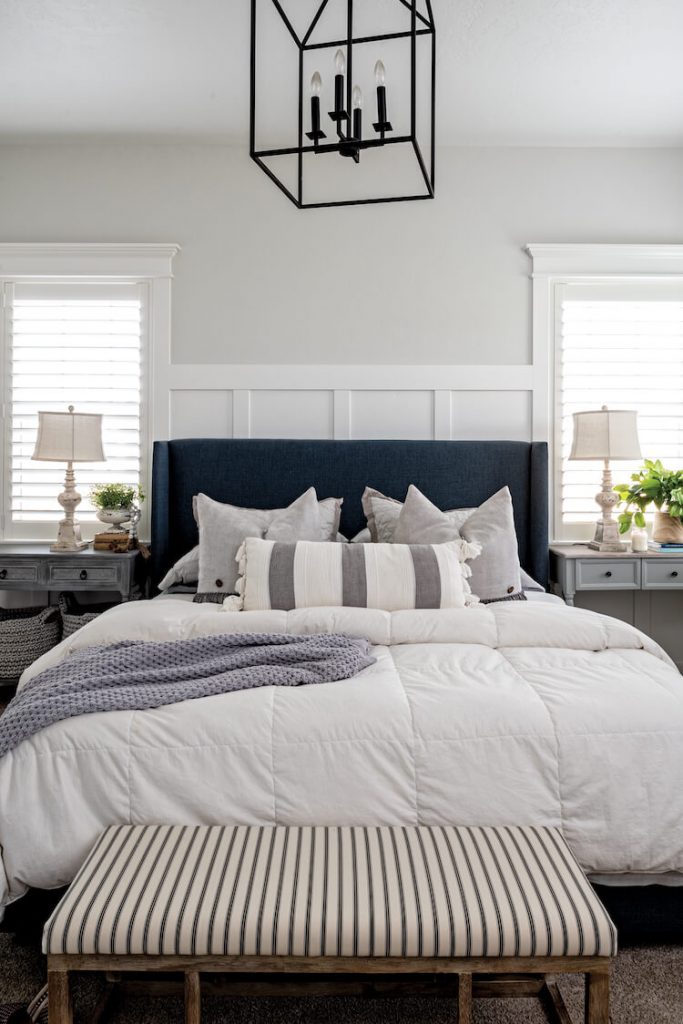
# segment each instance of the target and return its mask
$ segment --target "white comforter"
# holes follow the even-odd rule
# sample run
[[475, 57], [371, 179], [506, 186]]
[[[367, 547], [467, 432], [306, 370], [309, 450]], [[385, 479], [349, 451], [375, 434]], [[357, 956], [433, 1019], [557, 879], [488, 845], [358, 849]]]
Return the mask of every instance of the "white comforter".
[[52, 888], [70, 881], [98, 833], [112, 823], [369, 823], [544, 824], [561, 826], [584, 868], [596, 875], [661, 875], [683, 871], [683, 679], [657, 645], [623, 622], [556, 603], [516, 602], [459, 610], [385, 612], [360, 609], [328, 609], [230, 614], [214, 605], [165, 600], [121, 605], [87, 626], [31, 667], [23, 681], [77, 648], [124, 638], [169, 639], [225, 631], [341, 631], [370, 638], [378, 662], [351, 680], [300, 688], [264, 688], [185, 702], [148, 711], [93, 714], [58, 723], [27, 740], [0, 761], [0, 906], [20, 896], [28, 886]]

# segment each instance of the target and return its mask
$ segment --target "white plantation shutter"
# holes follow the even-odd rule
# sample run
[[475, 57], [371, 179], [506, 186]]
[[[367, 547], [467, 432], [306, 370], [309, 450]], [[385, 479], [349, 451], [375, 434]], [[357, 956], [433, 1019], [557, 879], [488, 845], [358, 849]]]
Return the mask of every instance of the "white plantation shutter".
[[18, 282], [7, 286], [8, 303], [8, 404], [9, 416], [8, 483], [6, 536], [51, 536], [55, 527], [42, 531], [34, 524], [54, 524], [63, 514], [56, 500], [64, 478], [64, 465], [31, 461], [38, 425], [38, 410], [65, 411], [72, 404], [79, 412], [103, 413], [103, 445], [107, 462], [99, 464], [79, 463], [75, 467], [78, 490], [84, 498], [76, 513], [81, 523], [97, 522], [87, 494], [92, 483], [104, 482], [141, 483], [142, 417], [144, 290], [138, 283], [90, 283]]
[[[563, 537], [568, 538], [588, 537], [600, 512], [593, 496], [599, 489], [602, 462], [569, 462], [573, 428], [572, 413], [583, 410], [600, 408], [603, 404], [615, 409], [635, 409], [638, 413], [638, 426], [643, 458], [660, 458], [668, 468], [683, 468], [683, 284], [638, 282], [623, 284], [563, 285], [559, 304], [558, 403], [559, 497]], [[614, 483], [627, 482], [639, 463], [618, 462], [611, 463]]]

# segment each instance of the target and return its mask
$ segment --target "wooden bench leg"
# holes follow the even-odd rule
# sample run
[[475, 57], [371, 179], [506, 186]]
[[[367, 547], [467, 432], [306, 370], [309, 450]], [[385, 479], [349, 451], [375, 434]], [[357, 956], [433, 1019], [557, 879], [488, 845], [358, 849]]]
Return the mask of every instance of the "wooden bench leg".
[[184, 981], [185, 1019], [185, 1024], [200, 1024], [201, 1005], [200, 984], [200, 979], [198, 971], [186, 971]]
[[73, 1024], [73, 1016], [68, 971], [48, 971], [48, 1018], [49, 1024]]
[[560, 991], [556, 982], [548, 982], [546, 978], [539, 995], [549, 1021], [553, 1024], [572, 1024], [572, 1019], [567, 1009]]
[[458, 974], [458, 1024], [471, 1024], [472, 1014], [472, 974]]
[[115, 1007], [119, 999], [120, 989], [120, 983], [119, 976], [114, 977], [108, 974], [106, 978], [106, 985], [93, 1011], [89, 1024], [103, 1024], [110, 1019], [112, 1011]]
[[604, 969], [600, 971], [591, 971], [586, 974], [585, 1017], [586, 1024], [610, 1024], [610, 977], [609, 970]]

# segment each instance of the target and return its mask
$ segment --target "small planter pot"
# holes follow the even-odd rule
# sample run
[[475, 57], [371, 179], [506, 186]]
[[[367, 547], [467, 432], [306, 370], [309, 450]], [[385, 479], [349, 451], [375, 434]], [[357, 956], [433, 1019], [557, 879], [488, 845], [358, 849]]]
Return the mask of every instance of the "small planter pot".
[[97, 511], [97, 517], [100, 521], [109, 525], [109, 530], [105, 532], [120, 532], [123, 525], [132, 518], [133, 509], [101, 509]]
[[679, 518], [671, 517], [667, 512], [655, 512], [652, 539], [658, 543], [670, 543], [683, 544], [683, 524]]

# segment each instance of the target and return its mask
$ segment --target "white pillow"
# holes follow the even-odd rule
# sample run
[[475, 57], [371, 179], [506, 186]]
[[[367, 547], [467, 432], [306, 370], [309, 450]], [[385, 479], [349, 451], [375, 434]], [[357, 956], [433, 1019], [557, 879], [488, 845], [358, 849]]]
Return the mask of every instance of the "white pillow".
[[165, 591], [176, 585], [183, 585], [188, 586], [193, 584], [197, 584], [199, 577], [199, 545], [197, 545], [183, 556], [175, 563], [158, 585], [159, 591]]
[[241, 575], [236, 584], [237, 595], [226, 598], [224, 606], [228, 611], [308, 608], [313, 607], [365, 607], [390, 611], [420, 608], [461, 608], [478, 602], [470, 592], [467, 579], [471, 571], [465, 560], [475, 558], [480, 548], [461, 540], [439, 545], [362, 544], [348, 545], [308, 542], [282, 543], [247, 537], [238, 554]]

